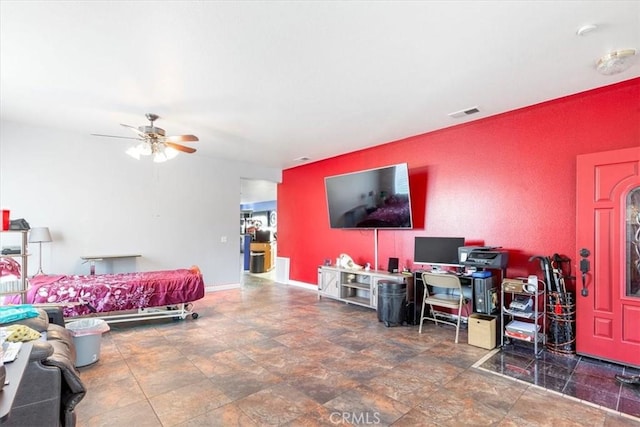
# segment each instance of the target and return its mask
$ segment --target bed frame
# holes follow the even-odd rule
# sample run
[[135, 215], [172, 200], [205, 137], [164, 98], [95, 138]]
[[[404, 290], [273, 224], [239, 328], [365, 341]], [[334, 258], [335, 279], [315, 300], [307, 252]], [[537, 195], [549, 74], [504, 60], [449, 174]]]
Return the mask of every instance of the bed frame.
[[86, 318], [95, 318], [104, 320], [108, 323], [116, 323], [168, 318], [183, 320], [190, 316], [194, 319], [200, 317], [193, 309], [193, 303], [204, 296], [204, 281], [197, 265], [189, 269], [82, 276], [50, 276], [33, 278], [27, 297], [28, 303], [45, 308], [50, 307], [62, 309], [65, 323]]
[[[185, 320], [189, 315], [193, 319], [197, 319], [200, 315], [193, 310], [193, 303], [181, 303], [176, 305], [157, 307], [151, 307], [141, 308], [136, 311], [133, 310], [120, 312], [116, 311], [104, 313], [97, 313], [83, 316], [65, 317], [63, 319], [65, 323], [88, 318], [92, 318], [105, 320], [109, 324], [140, 321], [155, 319], [172, 318], [176, 320]], [[43, 304], [33, 304], [34, 307], [45, 308], [57, 308], [62, 309], [65, 307], [87, 304], [82, 302], [77, 303]]]

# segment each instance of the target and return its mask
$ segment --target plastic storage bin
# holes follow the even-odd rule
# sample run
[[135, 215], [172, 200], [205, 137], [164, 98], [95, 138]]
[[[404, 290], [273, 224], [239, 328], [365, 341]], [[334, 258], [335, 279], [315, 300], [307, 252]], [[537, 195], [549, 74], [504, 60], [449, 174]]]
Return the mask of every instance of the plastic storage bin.
[[101, 337], [103, 333], [110, 330], [109, 326], [103, 319], [83, 319], [81, 320], [73, 321], [66, 324], [66, 328], [72, 333], [76, 350], [76, 357], [75, 366], [78, 367], [89, 365], [98, 361], [100, 356]]

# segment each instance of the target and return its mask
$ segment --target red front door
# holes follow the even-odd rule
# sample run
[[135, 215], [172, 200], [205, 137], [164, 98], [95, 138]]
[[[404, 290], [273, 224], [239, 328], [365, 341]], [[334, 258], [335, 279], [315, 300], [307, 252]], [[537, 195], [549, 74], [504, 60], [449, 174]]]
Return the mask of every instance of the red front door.
[[[640, 147], [577, 156], [577, 238], [576, 325], [576, 353], [623, 364], [640, 367]], [[581, 262], [584, 270], [589, 269], [583, 276], [580, 271]]]

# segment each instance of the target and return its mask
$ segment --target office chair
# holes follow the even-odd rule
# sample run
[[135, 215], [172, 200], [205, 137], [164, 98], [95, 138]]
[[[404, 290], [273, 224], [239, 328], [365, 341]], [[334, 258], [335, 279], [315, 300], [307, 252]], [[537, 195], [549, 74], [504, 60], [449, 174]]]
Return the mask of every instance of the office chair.
[[[456, 332], [455, 343], [458, 343], [459, 332], [462, 315], [462, 308], [466, 305], [467, 301], [463, 294], [460, 280], [455, 274], [446, 274], [423, 272], [422, 277], [424, 285], [424, 293], [420, 321], [419, 333], [421, 333], [424, 319], [432, 320], [437, 324], [439, 322], [451, 325], [456, 327]], [[437, 313], [442, 313], [449, 314], [442, 311], [434, 310], [434, 306], [452, 309], [457, 309], [457, 322], [450, 320], [437, 319]], [[440, 288], [447, 293], [442, 293], [430, 294], [429, 289], [430, 286]], [[425, 316], [425, 306], [429, 305], [431, 316]]]

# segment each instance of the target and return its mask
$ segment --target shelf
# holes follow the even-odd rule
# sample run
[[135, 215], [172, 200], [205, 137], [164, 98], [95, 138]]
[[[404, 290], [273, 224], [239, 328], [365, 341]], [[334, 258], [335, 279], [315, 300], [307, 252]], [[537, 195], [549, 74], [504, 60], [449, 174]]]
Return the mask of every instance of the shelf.
[[16, 238], [8, 237], [5, 241], [5, 236], [2, 236], [2, 240], [0, 247], [2, 247], [6, 244], [11, 243], [11, 247], [20, 250], [20, 253], [0, 254], [0, 259], [15, 259], [20, 266], [20, 277], [15, 280], [5, 281], [0, 284], [0, 295], [4, 296], [9, 295], [20, 295], [20, 300], [23, 305], [26, 301], [26, 294], [29, 283], [27, 278], [28, 270], [28, 259], [30, 255], [28, 249], [28, 234], [29, 230], [2, 230], [2, 233], [10, 233], [19, 234], [18, 238], [19, 242], [15, 242]]
[[[532, 311], [533, 312], [523, 312], [511, 309], [505, 308], [503, 308], [503, 312], [505, 315], [509, 315], [515, 317], [534, 320], [536, 316], [536, 313]], [[544, 313], [538, 312], [537, 315], [539, 319], [543, 314]]]
[[[544, 308], [540, 309], [541, 303], [544, 306], [546, 295], [546, 290], [538, 289], [536, 292], [514, 291], [506, 289], [504, 280], [501, 286], [501, 313], [503, 325], [501, 328], [502, 344], [504, 346], [506, 342], [516, 341], [527, 342], [533, 345], [533, 350], [536, 358], [541, 354], [546, 340], [546, 314]], [[527, 310], [521, 310], [514, 308], [509, 308], [506, 302], [513, 302], [518, 299], [517, 296], [524, 296], [528, 297], [531, 304], [531, 311]], [[515, 322], [529, 325], [532, 328], [523, 327], [527, 325], [520, 325], [520, 328], [513, 328], [509, 329], [509, 325]], [[507, 296], [510, 296], [509, 301], [507, 301]], [[514, 319], [523, 319], [517, 321]], [[511, 318], [511, 322], [507, 321]]]
[[361, 283], [355, 282], [351, 282], [353, 283], [342, 283], [341, 285], [344, 287], [352, 288], [369, 291], [370, 289], [370, 285], [368, 284]]
[[0, 258], [20, 258], [30, 256], [29, 252], [25, 254], [0, 254]]
[[0, 296], [13, 295], [22, 294], [26, 294], [27, 292], [27, 290], [18, 290], [14, 291], [0, 291]]
[[[526, 341], [524, 342], [534, 343], [534, 337], [532, 334], [531, 336], [523, 334], [511, 332], [512, 331], [505, 331], [505, 337], [506, 337], [520, 341]], [[540, 343], [544, 343], [545, 339], [545, 335], [542, 333], [537, 333], [538, 341], [536, 342]]]
[[348, 303], [352, 303], [368, 307], [372, 306], [371, 305], [370, 300], [369, 298], [359, 297], [345, 297], [341, 299]]

